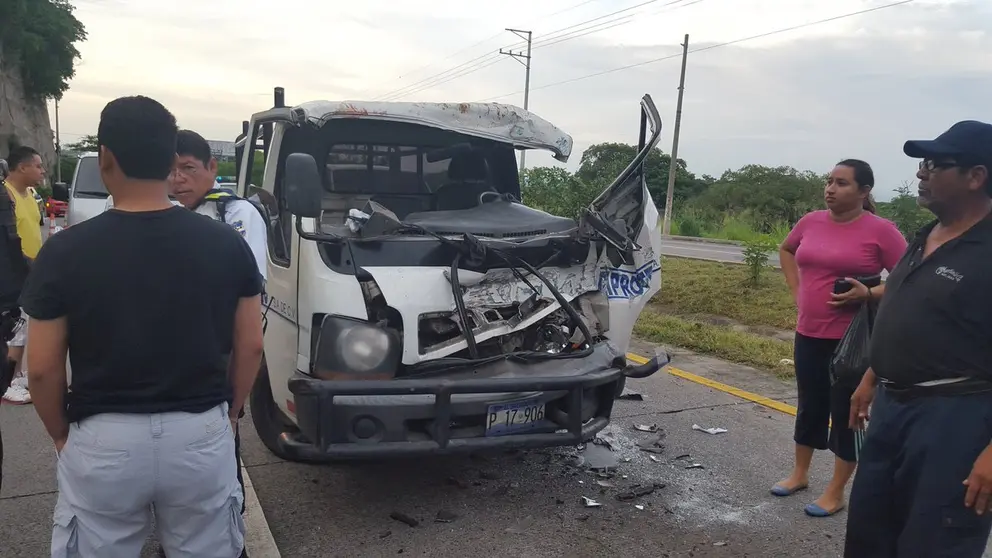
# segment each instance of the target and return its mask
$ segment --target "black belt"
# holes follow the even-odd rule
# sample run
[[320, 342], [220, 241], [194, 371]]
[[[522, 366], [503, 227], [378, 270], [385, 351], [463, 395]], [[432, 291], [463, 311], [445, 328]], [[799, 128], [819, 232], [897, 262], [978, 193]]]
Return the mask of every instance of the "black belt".
[[924, 386], [909, 384], [901, 384], [882, 380], [881, 385], [885, 388], [888, 395], [901, 402], [927, 397], [947, 397], [975, 395], [992, 392], [992, 383], [984, 380], [969, 379], [951, 383]]

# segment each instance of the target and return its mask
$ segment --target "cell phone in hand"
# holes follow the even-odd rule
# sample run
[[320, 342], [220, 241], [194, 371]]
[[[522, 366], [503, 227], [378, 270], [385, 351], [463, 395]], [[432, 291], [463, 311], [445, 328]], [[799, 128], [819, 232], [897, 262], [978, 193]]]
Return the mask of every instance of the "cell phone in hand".
[[833, 293], [838, 295], [843, 294], [849, 291], [853, 288], [853, 284], [847, 281], [843, 278], [839, 278], [834, 281], [833, 289]]

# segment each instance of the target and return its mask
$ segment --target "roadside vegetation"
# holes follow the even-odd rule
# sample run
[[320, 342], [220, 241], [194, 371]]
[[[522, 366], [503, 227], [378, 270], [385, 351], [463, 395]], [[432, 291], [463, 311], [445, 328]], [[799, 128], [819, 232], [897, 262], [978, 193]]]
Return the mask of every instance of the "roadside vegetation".
[[782, 363], [783, 359], [792, 359], [791, 333], [795, 326], [796, 308], [781, 271], [771, 268], [760, 268], [760, 280], [755, 284], [748, 266], [681, 258], [663, 257], [662, 262], [662, 290], [650, 303], [635, 327], [635, 334], [645, 340], [683, 348], [719, 358], [776, 372], [781, 375], [792, 375], [792, 366]]

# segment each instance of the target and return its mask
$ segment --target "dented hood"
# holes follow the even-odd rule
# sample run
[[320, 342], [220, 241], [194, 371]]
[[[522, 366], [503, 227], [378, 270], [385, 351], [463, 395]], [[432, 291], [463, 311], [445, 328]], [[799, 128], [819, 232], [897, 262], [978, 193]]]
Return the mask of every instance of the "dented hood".
[[372, 119], [419, 124], [512, 145], [518, 148], [549, 150], [560, 162], [566, 162], [570, 155], [573, 143], [572, 137], [549, 122], [530, 112], [512, 105], [493, 103], [421, 103], [354, 101], [333, 102], [329, 101], [310, 101], [294, 107], [293, 112], [304, 117], [309, 124], [319, 127], [333, 119], [355, 118]]

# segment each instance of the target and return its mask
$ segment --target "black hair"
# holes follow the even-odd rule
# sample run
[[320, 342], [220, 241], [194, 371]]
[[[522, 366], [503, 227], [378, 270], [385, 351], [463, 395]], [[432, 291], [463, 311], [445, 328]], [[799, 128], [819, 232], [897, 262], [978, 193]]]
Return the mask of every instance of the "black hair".
[[212, 157], [212, 153], [208, 142], [200, 135], [194, 131], [183, 129], [178, 132], [177, 140], [176, 153], [181, 156], [191, 156], [201, 162], [205, 167], [208, 166]]
[[873, 171], [870, 165], [866, 161], [855, 159], [846, 159], [837, 163], [837, 166], [843, 166], [851, 168], [854, 172], [854, 177], [859, 189], [869, 192], [863, 202], [863, 209], [874, 214], [876, 210], [873, 198], [870, 192], [875, 184], [875, 179]]
[[28, 162], [36, 156], [40, 156], [40, 154], [33, 148], [26, 146], [19, 146], [12, 149], [7, 159], [7, 164], [10, 173], [16, 171], [21, 164]]
[[131, 179], [148, 180], [166, 180], [172, 171], [175, 163], [177, 125], [175, 117], [159, 101], [143, 96], [130, 96], [116, 99], [107, 104], [101, 113], [96, 143], [113, 154], [124, 175]]

